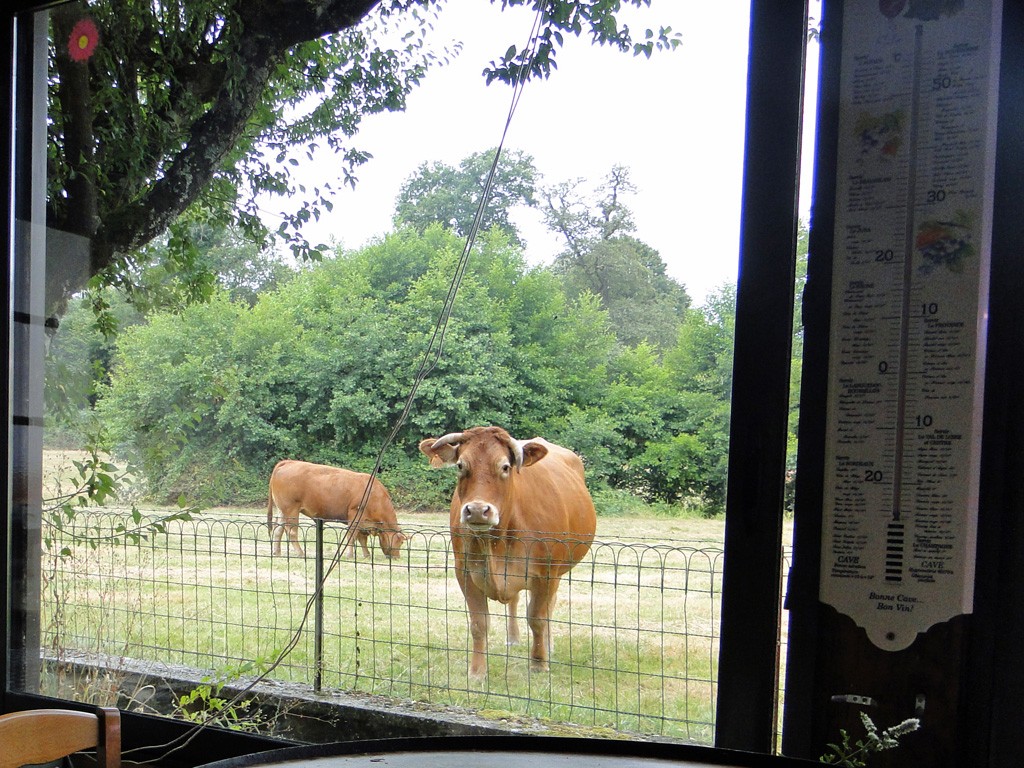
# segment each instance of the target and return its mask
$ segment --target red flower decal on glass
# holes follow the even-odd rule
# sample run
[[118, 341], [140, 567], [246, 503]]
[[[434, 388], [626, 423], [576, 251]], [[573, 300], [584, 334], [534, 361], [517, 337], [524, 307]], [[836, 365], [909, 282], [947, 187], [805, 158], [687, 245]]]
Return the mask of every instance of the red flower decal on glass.
[[77, 22], [71, 31], [68, 41], [68, 52], [71, 59], [77, 62], [83, 62], [92, 56], [99, 41], [99, 32], [95, 24], [91, 19], [85, 18]]

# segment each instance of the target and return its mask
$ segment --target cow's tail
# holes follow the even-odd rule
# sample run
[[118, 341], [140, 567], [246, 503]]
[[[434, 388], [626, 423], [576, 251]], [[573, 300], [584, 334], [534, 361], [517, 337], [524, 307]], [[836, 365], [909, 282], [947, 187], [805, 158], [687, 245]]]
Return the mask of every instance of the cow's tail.
[[273, 519], [274, 501], [272, 489], [272, 484], [273, 472], [271, 476], [271, 481], [269, 485], [268, 492], [267, 519], [268, 529], [272, 535], [274, 528], [273, 523]]

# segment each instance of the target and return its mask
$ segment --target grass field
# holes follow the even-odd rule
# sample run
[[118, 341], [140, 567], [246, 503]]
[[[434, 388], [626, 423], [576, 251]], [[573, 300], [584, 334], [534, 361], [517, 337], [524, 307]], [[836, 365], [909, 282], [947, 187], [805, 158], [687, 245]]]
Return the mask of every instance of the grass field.
[[[102, 545], [64, 538], [71, 554], [44, 558], [44, 645], [60, 654], [84, 653], [185, 665], [216, 674], [256, 661], [256, 668], [281, 659], [269, 675], [272, 679], [313, 686], [318, 672], [323, 689], [361, 692], [391, 700], [471, 710], [487, 718], [533, 718], [552, 724], [572, 723], [612, 734], [651, 734], [708, 743], [713, 733], [721, 575], [723, 521], [694, 518], [599, 517], [597, 540], [590, 554], [563, 580], [552, 624], [553, 652], [549, 671], [532, 671], [528, 662], [528, 632], [521, 617], [523, 643], [506, 647], [503, 607], [492, 603], [488, 678], [482, 683], [468, 679], [468, 623], [463, 599], [451, 571], [446, 514], [399, 514], [409, 539], [401, 561], [389, 563], [375, 546], [370, 561], [340, 559], [324, 581], [321, 627], [315, 624], [316, 559], [313, 525], [303, 526], [307, 557], [272, 556], [264, 509], [210, 509], [138, 544], [116, 535], [121, 520], [109, 510], [81, 510], [73, 522]], [[343, 528], [326, 526], [325, 559], [334, 556]], [[61, 457], [47, 455], [48, 483], [63, 473]], [[317, 633], [323, 647], [317, 660]]]

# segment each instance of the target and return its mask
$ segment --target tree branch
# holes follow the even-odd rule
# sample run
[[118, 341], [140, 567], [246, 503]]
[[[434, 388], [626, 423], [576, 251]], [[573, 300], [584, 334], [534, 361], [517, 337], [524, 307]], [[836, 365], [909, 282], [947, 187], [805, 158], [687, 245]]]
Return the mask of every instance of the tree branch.
[[94, 270], [99, 271], [115, 263], [120, 255], [141, 247], [165, 230], [201, 193], [236, 144], [264, 93], [274, 69], [293, 45], [345, 29], [359, 22], [380, 0], [334, 0], [328, 3], [309, 0], [263, 0], [239, 3], [240, 29], [234, 31], [238, 48], [234, 75], [223, 78], [209, 110], [192, 127], [183, 148], [169, 165], [164, 175], [143, 194], [123, 207], [109, 212], [94, 235]]
[[365, 17], [370, 10], [379, 4], [380, 0], [258, 0], [241, 4], [239, 10], [246, 27], [256, 32], [272, 36], [283, 49], [352, 27]]

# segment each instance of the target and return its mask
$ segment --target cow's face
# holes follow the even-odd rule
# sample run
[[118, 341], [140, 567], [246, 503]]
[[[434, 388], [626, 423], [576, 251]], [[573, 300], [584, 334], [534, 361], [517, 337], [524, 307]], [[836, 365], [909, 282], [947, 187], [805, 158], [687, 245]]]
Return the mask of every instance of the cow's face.
[[484, 532], [501, 525], [502, 513], [513, 498], [513, 490], [519, 470], [540, 460], [547, 454], [547, 447], [540, 443], [515, 441], [505, 430], [495, 427], [471, 429], [460, 433], [452, 433], [441, 438], [423, 440], [419, 447], [435, 467], [454, 466], [459, 472], [456, 490], [460, 502], [459, 519], [461, 525], [473, 531]]
[[407, 538], [402, 531], [395, 529], [385, 528], [379, 531], [379, 540], [381, 548], [386, 557], [390, 559], [394, 559], [400, 557], [401, 548]]

